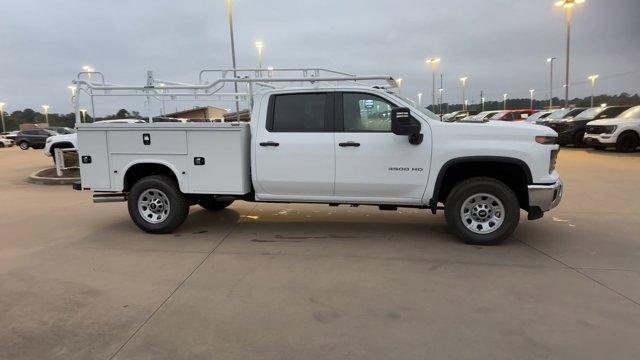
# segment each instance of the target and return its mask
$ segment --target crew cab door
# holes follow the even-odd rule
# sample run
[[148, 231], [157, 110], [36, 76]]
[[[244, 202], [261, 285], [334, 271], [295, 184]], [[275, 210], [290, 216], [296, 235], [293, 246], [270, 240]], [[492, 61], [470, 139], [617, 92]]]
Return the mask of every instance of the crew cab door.
[[259, 124], [254, 142], [255, 158], [254, 166], [257, 197], [263, 200], [327, 200], [333, 195], [335, 176], [335, 163], [333, 121], [333, 94], [325, 92], [303, 92], [295, 93], [274, 94], [269, 97], [266, 121]]
[[391, 131], [391, 109], [396, 106], [391, 100], [365, 92], [336, 93], [336, 128], [335, 137], [336, 173], [335, 196], [344, 200], [353, 200], [359, 202], [408, 204], [419, 204], [425, 190], [429, 174], [431, 144], [430, 128], [423, 122], [421, 132], [424, 136], [422, 143], [416, 145], [410, 144], [407, 136], [394, 135]]

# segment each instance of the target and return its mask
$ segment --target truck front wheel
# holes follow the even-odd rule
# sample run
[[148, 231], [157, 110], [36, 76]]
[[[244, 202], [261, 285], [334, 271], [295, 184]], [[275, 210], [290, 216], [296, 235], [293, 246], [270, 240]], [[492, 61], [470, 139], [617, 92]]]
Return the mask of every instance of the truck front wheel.
[[445, 202], [445, 216], [448, 224], [457, 236], [467, 243], [475, 245], [494, 245], [506, 240], [515, 230], [519, 221], [520, 209], [517, 197], [512, 190], [503, 183], [491, 178], [478, 177], [465, 180], [456, 185], [451, 191]]
[[142, 178], [133, 185], [128, 195], [128, 207], [129, 213], [132, 219], [137, 226], [146, 232], [160, 234], [171, 232], [184, 222], [189, 212], [189, 204], [179, 189], [174, 179], [163, 175], [155, 175]]

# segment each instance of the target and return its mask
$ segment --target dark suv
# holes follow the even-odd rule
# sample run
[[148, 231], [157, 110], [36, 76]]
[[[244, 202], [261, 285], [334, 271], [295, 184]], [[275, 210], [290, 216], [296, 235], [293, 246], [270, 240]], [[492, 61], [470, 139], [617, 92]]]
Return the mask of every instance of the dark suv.
[[59, 135], [55, 132], [47, 129], [30, 129], [19, 132], [15, 139], [15, 143], [23, 150], [29, 149], [30, 147], [36, 149], [41, 149], [45, 147], [46, 141], [47, 138], [52, 136]]
[[559, 109], [554, 111], [544, 119], [537, 120], [535, 124], [546, 126], [548, 126], [550, 122], [555, 122], [557, 121], [571, 119], [587, 109], [583, 107], [577, 107], [575, 108], [567, 108]]
[[624, 111], [630, 108], [632, 106], [612, 106], [602, 107], [603, 106], [586, 109], [579, 114], [572, 118], [566, 118], [555, 121], [549, 121], [548, 126], [558, 133], [558, 144], [563, 145], [573, 144], [577, 147], [582, 147], [586, 145], [583, 140], [587, 123], [594, 120], [612, 118], [616, 117]]

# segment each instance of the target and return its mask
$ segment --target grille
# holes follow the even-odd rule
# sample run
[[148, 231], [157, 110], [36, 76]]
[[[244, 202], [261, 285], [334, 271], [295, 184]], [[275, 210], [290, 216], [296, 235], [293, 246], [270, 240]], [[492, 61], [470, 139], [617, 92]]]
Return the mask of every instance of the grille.
[[558, 133], [566, 131], [569, 127], [567, 124], [561, 123], [550, 123], [547, 125]]
[[599, 134], [608, 133], [611, 131], [610, 130], [607, 126], [603, 125], [589, 125], [591, 126], [587, 126], [585, 132], [588, 134]]

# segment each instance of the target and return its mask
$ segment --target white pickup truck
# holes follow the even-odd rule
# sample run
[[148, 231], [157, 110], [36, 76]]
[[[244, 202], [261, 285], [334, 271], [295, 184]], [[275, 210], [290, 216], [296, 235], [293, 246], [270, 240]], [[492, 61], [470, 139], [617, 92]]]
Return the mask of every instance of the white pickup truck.
[[558, 149], [555, 131], [542, 126], [495, 121], [442, 123], [433, 113], [415, 106], [389, 89], [356, 85], [323, 85], [318, 83], [308, 87], [287, 87], [259, 92], [254, 96], [250, 123], [216, 123], [82, 124], [78, 126], [81, 181], [75, 188], [94, 191], [94, 201], [127, 201], [131, 218], [142, 230], [152, 233], [168, 233], [180, 225], [188, 215], [190, 206], [197, 204], [209, 210], [222, 210], [236, 200], [263, 202], [374, 205], [385, 211], [405, 207], [429, 210], [435, 214], [438, 209], [444, 209], [446, 219], [452, 230], [466, 242], [474, 244], [496, 244], [513, 234], [519, 222], [521, 209], [527, 211], [529, 219], [536, 219], [559, 204], [562, 196], [562, 184], [555, 166]]

